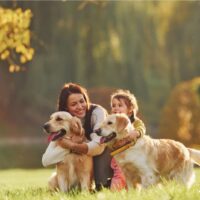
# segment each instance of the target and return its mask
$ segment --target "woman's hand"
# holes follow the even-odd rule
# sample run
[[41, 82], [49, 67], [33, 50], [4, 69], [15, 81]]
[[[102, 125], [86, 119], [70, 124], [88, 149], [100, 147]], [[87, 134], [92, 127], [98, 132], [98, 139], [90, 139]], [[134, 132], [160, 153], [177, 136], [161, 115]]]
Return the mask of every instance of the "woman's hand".
[[62, 147], [63, 148], [72, 150], [73, 147], [75, 143], [73, 142], [71, 138], [62, 138], [58, 140], [57, 141], [58, 145]]
[[84, 139], [84, 136], [77, 135], [73, 135], [71, 136], [67, 136], [63, 137], [58, 140], [57, 141], [58, 145], [62, 147], [63, 148], [73, 150], [74, 146], [79, 143], [83, 143]]
[[83, 136], [78, 135], [74, 135], [71, 137], [71, 141], [75, 143], [83, 143], [85, 139], [85, 137]]
[[87, 154], [88, 150], [88, 145], [85, 143], [78, 144], [78, 143], [73, 142], [73, 140], [71, 139], [61, 138], [63, 139], [58, 140], [58, 145], [59, 145], [63, 148], [71, 150], [71, 152], [76, 153], [83, 154]]

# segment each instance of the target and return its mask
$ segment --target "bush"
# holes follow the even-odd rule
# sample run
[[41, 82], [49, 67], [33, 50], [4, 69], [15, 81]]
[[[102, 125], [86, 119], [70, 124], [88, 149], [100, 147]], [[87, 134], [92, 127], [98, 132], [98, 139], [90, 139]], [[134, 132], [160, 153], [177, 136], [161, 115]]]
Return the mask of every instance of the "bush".
[[197, 144], [200, 139], [200, 125], [199, 121], [200, 117], [200, 77], [190, 80], [177, 85], [172, 92], [162, 114], [162, 117], [160, 125], [160, 136], [166, 138], [170, 138], [178, 140], [182, 142], [187, 145], [192, 145]]

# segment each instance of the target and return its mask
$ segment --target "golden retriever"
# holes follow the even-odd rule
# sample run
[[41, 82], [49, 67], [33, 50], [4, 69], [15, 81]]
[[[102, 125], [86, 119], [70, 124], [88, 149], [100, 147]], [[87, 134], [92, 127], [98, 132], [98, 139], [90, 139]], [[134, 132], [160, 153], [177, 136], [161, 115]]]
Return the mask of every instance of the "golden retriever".
[[[93, 170], [92, 157], [85, 154], [79, 154], [73, 153], [66, 149], [62, 149], [59, 145], [59, 141], [65, 139], [70, 139], [74, 137], [78, 138], [79, 142], [85, 141], [85, 137], [84, 130], [79, 119], [71, 116], [68, 112], [60, 111], [54, 113], [50, 116], [50, 120], [44, 124], [43, 128], [49, 135], [51, 141], [43, 157], [43, 163], [45, 163], [48, 159], [53, 157], [52, 154], [56, 155], [56, 151], [60, 151], [60, 154], [64, 154], [64, 159], [56, 164], [56, 171], [51, 177], [49, 181], [50, 190], [54, 190], [58, 189], [62, 191], [62, 192], [66, 192], [73, 188], [78, 188], [82, 190], [91, 190]], [[57, 159], [60, 155], [54, 157]]]
[[[181, 143], [173, 140], [165, 139], [153, 139], [146, 135], [142, 136], [144, 137], [139, 138], [135, 144], [131, 146], [127, 149], [121, 152], [114, 155], [114, 157], [122, 169], [126, 178], [128, 189], [132, 188], [135, 177], [140, 177], [141, 188], [145, 188], [149, 186], [157, 183], [161, 181], [161, 176], [168, 180], [175, 180], [189, 187], [194, 183], [195, 175], [193, 169], [193, 163], [200, 165], [200, 151], [193, 149], [187, 148]], [[129, 131], [134, 129], [128, 117], [124, 114], [110, 114], [106, 119], [101, 125], [99, 130], [97, 131], [99, 135], [103, 136], [103, 139], [110, 148], [113, 149], [114, 144], [119, 140], [127, 136]]]

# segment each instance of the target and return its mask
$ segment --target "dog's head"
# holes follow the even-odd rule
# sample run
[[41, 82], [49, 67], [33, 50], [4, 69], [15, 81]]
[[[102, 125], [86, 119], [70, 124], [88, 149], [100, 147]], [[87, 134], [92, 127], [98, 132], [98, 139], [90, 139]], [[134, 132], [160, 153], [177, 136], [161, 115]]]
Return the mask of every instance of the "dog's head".
[[104, 122], [101, 124], [100, 128], [96, 131], [98, 135], [103, 136], [102, 139], [102, 143], [108, 143], [112, 142], [112, 143], [127, 136], [128, 132], [131, 127], [133, 128], [129, 119], [126, 114], [110, 114], [112, 115], [108, 115]]
[[45, 132], [49, 134], [49, 140], [52, 141], [50, 140], [54, 141], [62, 137], [67, 134], [67, 135], [71, 134], [82, 135], [83, 133], [83, 131], [82, 126], [80, 121], [77, 117], [73, 117], [72, 115], [67, 112], [63, 111], [58, 111], [60, 112], [56, 112], [51, 115], [49, 121], [45, 123], [43, 127], [45, 131]]

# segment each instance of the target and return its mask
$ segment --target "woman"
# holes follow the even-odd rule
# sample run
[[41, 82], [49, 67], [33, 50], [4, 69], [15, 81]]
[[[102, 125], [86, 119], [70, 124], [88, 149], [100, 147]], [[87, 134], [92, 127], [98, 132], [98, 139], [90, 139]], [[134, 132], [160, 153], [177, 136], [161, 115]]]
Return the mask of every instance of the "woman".
[[[59, 96], [58, 103], [58, 111], [65, 111], [69, 112], [72, 116], [76, 116], [80, 119], [85, 130], [86, 137], [91, 142], [80, 144], [73, 142], [60, 141], [61, 147], [69, 149], [77, 153], [85, 153], [89, 155], [93, 156], [94, 170], [94, 178], [96, 186], [96, 190], [100, 190], [102, 186], [103, 187], [110, 187], [111, 179], [113, 175], [113, 171], [111, 167], [111, 160], [110, 151], [103, 145], [99, 145], [99, 137], [94, 133], [96, 128], [98, 129], [99, 124], [104, 120], [107, 114], [105, 109], [99, 105], [91, 104], [87, 93], [86, 89], [79, 85], [74, 83], [69, 83], [64, 85]], [[49, 155], [43, 154], [43, 160], [48, 160], [44, 158]], [[43, 163], [44, 166], [48, 164]], [[55, 164], [53, 163], [47, 163], [50, 164]]]

